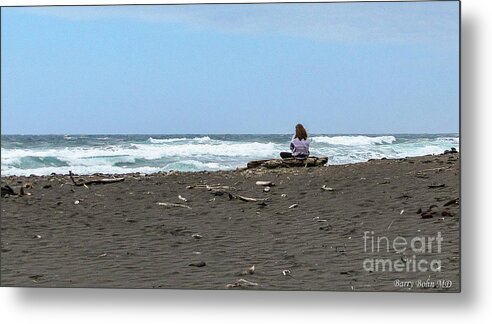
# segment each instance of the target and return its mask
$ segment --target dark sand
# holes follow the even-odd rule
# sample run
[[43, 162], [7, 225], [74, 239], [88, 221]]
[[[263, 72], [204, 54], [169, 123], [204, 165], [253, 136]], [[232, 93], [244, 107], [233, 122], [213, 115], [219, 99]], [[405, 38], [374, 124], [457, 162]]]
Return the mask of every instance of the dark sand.
[[[84, 187], [74, 187], [68, 176], [26, 177], [2, 177], [2, 185], [9, 184], [18, 192], [21, 186], [28, 186], [23, 197], [10, 196], [1, 200], [1, 285], [6, 286], [234, 289], [377, 291], [455, 292], [460, 290], [460, 211], [458, 203], [443, 207], [446, 202], [459, 197], [459, 154], [450, 154], [395, 160], [376, 160], [353, 165], [273, 170], [241, 170], [224, 172], [178, 173], [147, 175], [125, 175], [125, 182]], [[410, 240], [417, 236], [436, 236], [439, 231], [443, 238], [441, 253], [416, 254], [417, 259], [441, 259], [441, 272], [414, 272], [364, 271], [363, 260], [369, 258], [411, 259], [413, 252], [408, 248], [404, 257], [393, 250], [374, 253], [364, 251], [364, 231], [374, 231], [374, 236], [385, 236], [392, 240], [398, 235]], [[198, 184], [233, 186], [231, 194], [259, 198], [269, 198], [264, 205], [217, 195], [205, 188], [186, 188]], [[437, 285], [439, 280], [452, 280], [451, 288], [402, 288], [393, 286], [396, 279], [417, 281], [429, 279]], [[225, 288], [240, 278], [259, 285], [246, 287]], [[254, 183], [259, 180], [271, 180], [275, 184], [268, 193]], [[417, 211], [421, 208], [424, 212], [435, 203], [433, 218], [424, 219]], [[158, 202], [186, 204], [192, 208], [159, 206]], [[242, 273], [254, 265], [254, 274]], [[203, 267], [189, 266], [199, 262], [206, 262]], [[322, 185], [336, 189], [332, 191], [321, 190]], [[178, 199], [178, 195], [185, 197], [188, 203]], [[428, 188], [438, 183], [445, 187]], [[290, 274], [284, 275], [282, 270], [289, 270]]]

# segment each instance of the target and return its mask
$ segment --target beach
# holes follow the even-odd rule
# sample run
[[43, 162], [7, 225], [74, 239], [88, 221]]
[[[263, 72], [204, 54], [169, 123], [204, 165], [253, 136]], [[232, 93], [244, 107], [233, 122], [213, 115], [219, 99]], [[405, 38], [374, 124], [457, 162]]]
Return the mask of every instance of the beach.
[[[23, 186], [23, 196], [8, 195], [1, 199], [1, 286], [226, 289], [450, 292], [460, 291], [460, 219], [459, 196], [460, 162], [459, 153], [396, 159], [382, 159], [359, 163], [308, 168], [254, 169], [208, 172], [165, 172], [154, 174], [99, 175], [74, 177], [75, 182], [106, 178], [123, 177], [123, 182], [75, 186], [68, 175], [2, 177], [2, 186], [8, 185], [18, 193]], [[404, 252], [382, 242], [379, 251], [374, 249], [374, 238], [384, 237], [389, 241], [401, 236], [408, 241], [416, 237], [441, 237], [440, 249], [415, 253], [408, 245]], [[419, 260], [439, 260], [439, 268], [424, 270], [408, 266], [402, 271], [395, 271], [397, 264], [418, 264]], [[394, 264], [393, 270], [368, 268], [373, 260], [383, 258]], [[256, 181], [268, 181], [274, 183], [267, 186]]]

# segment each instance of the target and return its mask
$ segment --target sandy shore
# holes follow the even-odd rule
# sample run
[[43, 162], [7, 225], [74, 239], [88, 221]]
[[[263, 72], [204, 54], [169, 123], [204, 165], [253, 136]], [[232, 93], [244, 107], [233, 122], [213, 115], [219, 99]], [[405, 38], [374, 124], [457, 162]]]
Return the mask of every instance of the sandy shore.
[[[272, 170], [252, 170], [144, 175], [125, 175], [124, 182], [75, 187], [67, 176], [27, 177], [2, 177], [2, 185], [9, 184], [17, 193], [23, 185], [25, 196], [10, 196], [1, 198], [1, 285], [5, 286], [238, 289], [453, 292], [460, 291], [460, 208], [453, 200], [459, 197], [459, 154], [451, 154], [392, 160], [377, 160], [352, 165]], [[409, 241], [416, 237], [437, 237], [439, 232], [442, 239], [440, 254], [435, 250], [416, 253], [409, 248], [401, 253], [383, 243], [379, 252], [371, 250], [371, 238], [385, 237], [392, 241], [399, 235]], [[439, 260], [439, 271], [395, 271], [367, 270], [368, 261], [378, 258], [405, 265], [422, 260]], [[267, 200], [250, 202], [229, 198], [229, 192], [233, 197], [242, 196]], [[269, 192], [255, 182], [260, 180], [275, 182]], [[418, 287], [419, 280], [429, 286], [433, 283], [437, 287]], [[210, 191], [203, 185], [216, 186]], [[99, 178], [84, 176], [85, 180]], [[247, 270], [254, 265], [254, 271]]]

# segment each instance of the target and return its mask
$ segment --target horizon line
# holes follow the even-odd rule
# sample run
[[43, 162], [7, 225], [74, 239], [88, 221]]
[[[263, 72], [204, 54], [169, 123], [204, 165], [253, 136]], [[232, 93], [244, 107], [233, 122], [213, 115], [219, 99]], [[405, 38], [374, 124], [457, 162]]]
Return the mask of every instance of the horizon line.
[[[185, 135], [215, 135], [219, 136], [226, 135], [292, 135], [293, 132], [289, 133], [52, 133], [30, 134], [27, 133], [23, 134], [15, 133], [9, 134], [0, 134], [2, 136], [96, 136], [103, 135], [110, 136], [131, 135], [135, 136], [143, 135], [148, 136], [155, 135], [162, 136]], [[459, 131], [455, 132], [413, 132], [393, 133], [389, 132], [375, 133], [328, 133], [312, 132], [309, 134], [316, 135], [427, 135], [450, 134], [456, 134], [460, 135]]]

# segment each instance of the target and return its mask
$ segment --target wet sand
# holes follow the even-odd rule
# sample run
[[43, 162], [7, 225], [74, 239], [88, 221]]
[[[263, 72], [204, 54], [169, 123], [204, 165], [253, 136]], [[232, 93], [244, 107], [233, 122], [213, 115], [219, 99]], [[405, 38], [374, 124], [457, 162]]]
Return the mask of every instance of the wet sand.
[[[123, 182], [75, 187], [68, 176], [24, 177], [2, 177], [2, 186], [8, 184], [18, 193], [23, 186], [24, 196], [1, 197], [1, 286], [152, 288], [376, 291], [455, 292], [460, 290], [460, 207], [453, 200], [459, 197], [459, 154], [449, 154], [394, 160], [375, 160], [364, 163], [336, 166], [267, 170], [259, 169], [213, 172], [185, 173], [176, 172], [148, 175], [123, 175]], [[440, 254], [435, 250], [416, 253], [409, 248], [400, 253], [382, 243], [380, 252], [371, 250], [371, 238], [385, 237], [392, 242], [398, 235], [409, 241], [416, 237], [436, 237], [439, 232], [442, 238]], [[422, 260], [440, 260], [439, 271], [396, 271], [366, 270], [367, 260], [385, 259], [405, 265]], [[275, 185], [267, 192], [255, 181], [272, 181]], [[238, 196], [267, 200], [243, 201]], [[82, 176], [84, 180], [98, 179], [102, 176]], [[416, 287], [419, 280], [429, 286], [437, 287]]]

